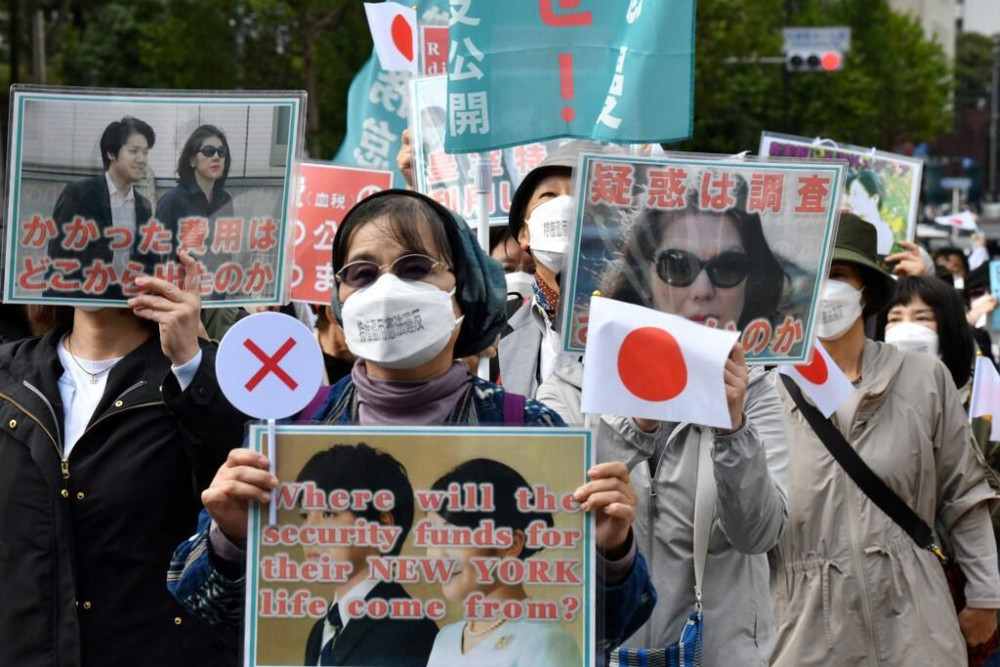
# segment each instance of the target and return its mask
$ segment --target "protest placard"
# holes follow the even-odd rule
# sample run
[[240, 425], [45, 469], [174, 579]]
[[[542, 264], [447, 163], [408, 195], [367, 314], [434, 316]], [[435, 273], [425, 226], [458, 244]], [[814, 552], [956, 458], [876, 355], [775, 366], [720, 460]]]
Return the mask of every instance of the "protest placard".
[[[475, 176], [476, 168], [476, 156], [468, 154], [445, 153], [444, 138], [446, 131], [447, 82], [444, 76], [414, 79], [411, 84], [411, 106], [413, 113], [410, 124], [413, 137], [414, 163], [414, 178], [416, 189], [461, 215], [472, 224], [476, 224], [477, 193]], [[490, 152], [492, 185], [489, 197], [489, 214], [491, 224], [506, 225], [513, 195], [524, 176], [541, 163], [560, 142], [551, 142], [521, 145]]]
[[[272, 495], [277, 506], [277, 525], [267, 525], [259, 506], [251, 506], [247, 546], [247, 596], [244, 664], [250, 667], [328, 664], [428, 664], [454, 664], [474, 635], [477, 646], [461, 660], [463, 665], [523, 664], [525, 650], [541, 652], [550, 667], [583, 667], [594, 663], [594, 539], [592, 521], [571, 499], [593, 461], [589, 431], [518, 428], [381, 428], [278, 425], [275, 441], [280, 485]], [[328, 647], [327, 615], [336, 596], [338, 618], [347, 623]], [[250, 430], [250, 446], [266, 454], [270, 446], [263, 425]], [[478, 626], [472, 636], [464, 628], [473, 620]]]
[[291, 296], [293, 300], [326, 305], [330, 304], [335, 284], [332, 268], [332, 245], [337, 228], [348, 211], [357, 203], [368, 196], [392, 186], [392, 172], [335, 166], [328, 163], [304, 162], [299, 166], [299, 181], [295, 238], [294, 264], [291, 279]]
[[591, 296], [595, 294], [678, 315], [706, 325], [740, 331], [749, 364], [801, 363], [810, 357], [814, 320], [821, 301], [821, 279], [828, 274], [845, 166], [837, 161], [756, 159], [669, 153], [657, 158], [584, 154], [573, 176], [577, 204], [572, 258], [563, 281], [563, 342], [565, 351], [582, 352], [587, 341], [588, 310]]
[[[374, 52], [355, 76], [348, 90], [346, 134], [332, 162], [340, 165], [393, 171], [395, 187], [407, 187], [403, 175], [397, 168], [396, 157], [402, 145], [402, 133], [406, 129], [410, 106], [409, 85], [412, 74], [406, 71], [386, 71], [381, 68]], [[416, 7], [419, 27], [438, 26], [448, 28], [448, 0], [410, 0], [405, 4]], [[447, 47], [443, 55], [447, 63]]]
[[848, 169], [844, 184], [845, 195], [842, 199], [843, 207], [876, 226], [879, 236], [879, 254], [884, 255], [903, 250], [898, 244], [893, 250], [893, 242], [914, 240], [919, 212], [919, 200], [923, 163], [920, 159], [857, 146], [835, 143], [830, 141], [763, 132], [758, 155], [781, 158], [835, 159], [847, 161]]
[[14, 87], [11, 98], [3, 294], [4, 302], [121, 306], [139, 291], [134, 280], [139, 274], [153, 275], [181, 286], [184, 274], [177, 252], [185, 249], [201, 267], [200, 289], [204, 307], [282, 303], [288, 297], [295, 172], [301, 145], [304, 93], [202, 93]]
[[497, 2], [490, 0], [451, 0], [447, 151], [454, 153], [483, 151], [560, 137], [572, 137], [622, 143], [665, 142], [686, 139], [692, 132], [693, 109], [695, 0], [661, 0], [657, 2], [589, 0], [571, 2], [548, 0]]

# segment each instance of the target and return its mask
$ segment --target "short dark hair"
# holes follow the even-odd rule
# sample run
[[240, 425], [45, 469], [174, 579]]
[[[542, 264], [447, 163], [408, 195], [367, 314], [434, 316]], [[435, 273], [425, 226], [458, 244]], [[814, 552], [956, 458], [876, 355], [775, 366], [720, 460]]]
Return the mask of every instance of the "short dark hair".
[[701, 210], [697, 189], [688, 188], [686, 209], [664, 210], [649, 207], [640, 211], [628, 232], [619, 261], [610, 263], [599, 281], [602, 293], [609, 298], [646, 306], [644, 294], [650, 291], [646, 278], [647, 270], [655, 260], [654, 256], [667, 226], [689, 215], [716, 216], [730, 220], [739, 234], [746, 253], [751, 260], [749, 273], [746, 279], [746, 297], [737, 327], [741, 330], [750, 322], [761, 317], [771, 320], [781, 302], [787, 274], [771, 251], [764, 235], [760, 215], [756, 213], [750, 214], [744, 211], [747, 194], [746, 180], [737, 176], [736, 198], [733, 206], [723, 211]]
[[[524, 532], [531, 523], [540, 520], [548, 527], [553, 527], [554, 523], [551, 514], [540, 512], [523, 512], [517, 507], [516, 495], [519, 488], [532, 488], [521, 474], [509, 466], [495, 460], [484, 458], [480, 458], [467, 461], [459, 465], [435, 481], [432, 487], [433, 491], [446, 491], [451, 484], [455, 483], [461, 487], [465, 484], [492, 484], [496, 511], [450, 511], [445, 505], [437, 513], [450, 525], [473, 529], [478, 528], [483, 520], [493, 520], [496, 526]], [[524, 560], [542, 549], [532, 549], [525, 546], [517, 557]]]
[[864, 189], [870, 197], [879, 196], [878, 210], [882, 210], [885, 198], [881, 181], [876, 173], [871, 170], [852, 170], [847, 174], [846, 187], [849, 189], [853, 182], [857, 181]]
[[968, 259], [965, 253], [960, 247], [949, 246], [938, 249], [934, 254], [933, 257], [935, 264], [939, 258], [957, 255], [960, 259], [967, 274], [970, 271]]
[[225, 160], [222, 177], [214, 183], [213, 191], [217, 192], [223, 188], [229, 172], [232, 161], [232, 156], [226, 136], [220, 129], [213, 125], [205, 124], [195, 129], [182, 148], [178, 161], [177, 171], [179, 184], [188, 185], [195, 181], [195, 170], [190, 164], [191, 159], [202, 147], [206, 139], [214, 136], [220, 140], [227, 156]]
[[[390, 555], [398, 555], [412, 527], [414, 515], [414, 494], [405, 467], [390, 454], [371, 447], [363, 442], [356, 445], [338, 444], [310, 458], [298, 475], [297, 482], [313, 482], [322, 490], [328, 493], [333, 490], [340, 489], [348, 491], [367, 490], [374, 493], [380, 490], [390, 490], [394, 497], [394, 506], [390, 513], [394, 520], [394, 525], [403, 530]], [[377, 522], [382, 512], [369, 503], [364, 511], [351, 512], [371, 522]]]
[[887, 307], [879, 314], [877, 337], [883, 340], [889, 310], [894, 306], [909, 304], [916, 295], [933, 309], [936, 322], [939, 343], [938, 349], [941, 360], [949, 370], [957, 388], [962, 388], [971, 377], [975, 351], [975, 345], [971, 328], [966, 321], [966, 306], [956, 290], [940, 279], [928, 277], [908, 276], [898, 280], [895, 292]]
[[113, 155], [116, 160], [122, 147], [133, 134], [140, 134], [146, 138], [149, 149], [155, 145], [155, 133], [151, 126], [143, 121], [130, 116], [125, 116], [121, 120], [110, 123], [105, 129], [100, 141], [101, 155], [105, 171], [109, 168], [112, 158], [108, 155]]

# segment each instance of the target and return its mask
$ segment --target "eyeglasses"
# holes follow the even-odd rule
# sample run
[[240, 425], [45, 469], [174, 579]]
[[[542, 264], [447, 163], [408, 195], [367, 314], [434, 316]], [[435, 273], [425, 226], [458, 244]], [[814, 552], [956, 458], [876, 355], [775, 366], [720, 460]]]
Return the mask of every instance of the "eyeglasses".
[[703, 269], [707, 272], [709, 279], [714, 286], [721, 288], [733, 288], [747, 278], [750, 267], [748, 255], [740, 252], [728, 251], [719, 254], [704, 263], [698, 256], [688, 251], [677, 249], [668, 249], [657, 254], [655, 262], [656, 272], [660, 279], [669, 285], [677, 287], [685, 287], [691, 285]]
[[425, 280], [439, 265], [450, 271], [447, 265], [424, 254], [408, 254], [400, 257], [388, 264], [379, 265], [371, 261], [355, 261], [344, 266], [335, 275], [336, 280], [340, 283], [355, 289], [364, 288], [375, 282], [387, 266], [392, 273], [402, 280], [413, 281]]
[[218, 147], [211, 145], [205, 145], [198, 151], [207, 158], [213, 158], [217, 153], [220, 159], [226, 159], [228, 156], [228, 152], [225, 147]]

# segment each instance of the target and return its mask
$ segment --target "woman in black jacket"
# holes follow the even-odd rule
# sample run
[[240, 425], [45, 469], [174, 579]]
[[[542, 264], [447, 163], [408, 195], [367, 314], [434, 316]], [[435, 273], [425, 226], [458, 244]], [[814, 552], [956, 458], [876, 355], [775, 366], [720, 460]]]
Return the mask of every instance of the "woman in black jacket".
[[236, 655], [212, 631], [190, 618], [163, 586], [163, 574], [175, 544], [195, 529], [201, 493], [231, 448], [241, 442], [245, 417], [232, 408], [220, 393], [214, 372], [214, 346], [197, 338], [200, 303], [195, 263], [182, 252], [186, 275], [184, 289], [146, 276], [137, 281], [146, 294], [131, 299], [129, 309], [66, 310], [59, 325], [44, 336], [0, 346], [0, 665], [23, 667], [98, 667], [122, 665], [233, 665]]

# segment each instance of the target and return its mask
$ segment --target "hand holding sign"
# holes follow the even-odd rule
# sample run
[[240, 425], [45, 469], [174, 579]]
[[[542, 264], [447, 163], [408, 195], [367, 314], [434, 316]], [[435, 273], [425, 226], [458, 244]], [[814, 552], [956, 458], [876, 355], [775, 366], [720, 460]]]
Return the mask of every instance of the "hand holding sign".
[[265, 503], [270, 501], [270, 494], [278, 485], [278, 479], [269, 472], [269, 459], [263, 455], [247, 449], [235, 449], [230, 451], [226, 461], [217, 473], [211, 484], [201, 495], [202, 502], [209, 514], [228, 539], [237, 542], [246, 541], [248, 502], [252, 500]]
[[608, 559], [615, 560], [623, 557], [630, 527], [635, 517], [635, 508], [637, 504], [637, 495], [631, 483], [628, 470], [624, 463], [612, 461], [596, 465], [587, 473], [591, 481], [575, 490], [573, 498], [580, 503], [583, 511], [593, 513], [596, 521], [596, 546]]
[[724, 378], [727, 404], [731, 418], [732, 429], [737, 430], [742, 426], [743, 416], [743, 410], [749, 375], [747, 367], [745, 354], [742, 345], [736, 344], [733, 348], [726, 362], [724, 369]]
[[184, 269], [183, 290], [169, 282], [147, 276], [138, 276], [135, 284], [147, 292], [127, 301], [136, 316], [158, 323], [162, 350], [175, 366], [180, 366], [195, 357], [199, 350], [198, 338], [200, 323], [201, 298], [199, 288], [201, 270], [199, 263], [183, 250], [178, 255]]

